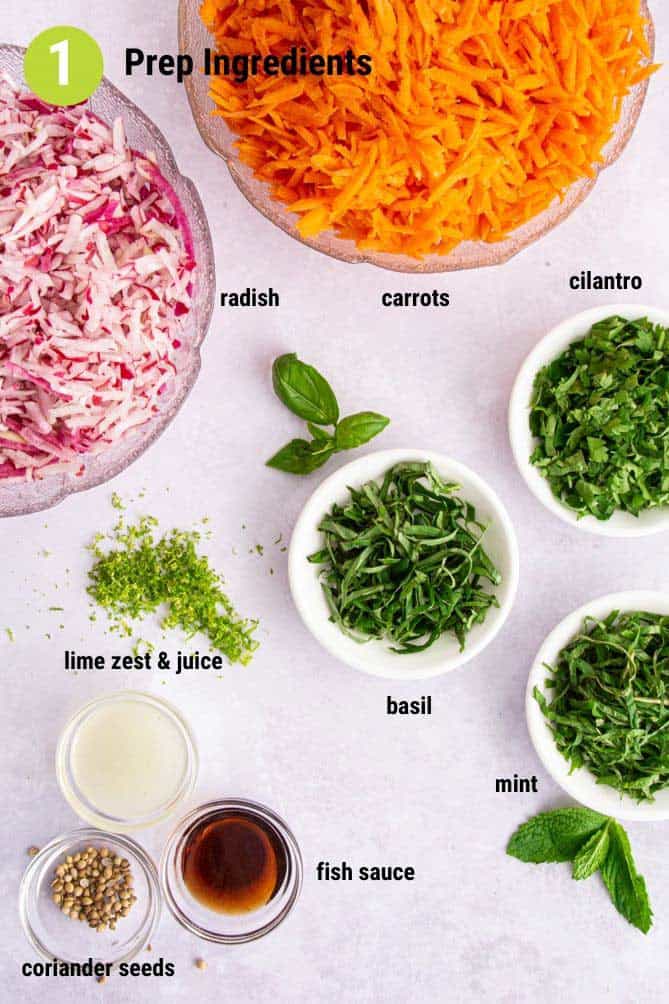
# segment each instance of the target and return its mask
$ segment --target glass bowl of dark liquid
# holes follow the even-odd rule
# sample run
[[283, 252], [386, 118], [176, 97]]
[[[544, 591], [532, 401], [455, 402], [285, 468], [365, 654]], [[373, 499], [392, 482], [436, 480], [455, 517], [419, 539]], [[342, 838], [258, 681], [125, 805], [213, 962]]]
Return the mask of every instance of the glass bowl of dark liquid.
[[300, 851], [294, 836], [284, 821], [267, 807], [251, 801], [239, 799], [224, 799], [204, 804], [187, 815], [170, 836], [161, 860], [161, 880], [167, 905], [182, 926], [205, 940], [226, 944], [242, 943], [262, 937], [283, 921], [292, 908], [299, 894], [302, 880], [302, 863]]

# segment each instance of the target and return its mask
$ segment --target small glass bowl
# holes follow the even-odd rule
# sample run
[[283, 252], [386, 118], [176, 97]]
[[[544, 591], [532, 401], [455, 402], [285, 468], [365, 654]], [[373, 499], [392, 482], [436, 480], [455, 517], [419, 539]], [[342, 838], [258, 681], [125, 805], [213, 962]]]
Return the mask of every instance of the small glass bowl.
[[[397, 272], [420, 274], [447, 272], [502, 264], [545, 235], [569, 216], [591, 192], [601, 172], [618, 158], [630, 139], [639, 118], [649, 83], [647, 79], [634, 86], [623, 102], [620, 116], [610, 140], [603, 152], [602, 162], [593, 168], [593, 177], [576, 180], [562, 198], [556, 198], [547, 209], [515, 230], [504, 240], [497, 242], [463, 242], [446, 255], [431, 254], [419, 259], [405, 255], [359, 249], [353, 241], [340, 238], [331, 230], [303, 239], [297, 229], [298, 216], [287, 209], [285, 205], [272, 197], [269, 185], [255, 177], [252, 168], [241, 161], [235, 144], [238, 138], [220, 115], [212, 115], [213, 103], [209, 96], [209, 80], [199, 68], [184, 81], [194, 121], [205, 144], [223, 159], [235, 184], [250, 203], [269, 220], [294, 239], [332, 258], [353, 264], [365, 263]], [[201, 0], [179, 0], [179, 51], [192, 53], [197, 59], [213, 41], [199, 14]], [[655, 38], [654, 24], [646, 0], [640, 0], [640, 14], [649, 22], [646, 33], [652, 60]]]
[[[19, 892], [19, 912], [24, 931], [33, 948], [45, 959], [81, 963], [89, 960], [116, 964], [132, 959], [149, 943], [158, 925], [161, 906], [161, 894], [156, 868], [144, 850], [133, 839], [86, 827], [74, 830], [54, 839], [33, 858], [24, 873]], [[88, 925], [65, 916], [51, 898], [51, 885], [55, 870], [65, 856], [75, 854], [90, 846], [104, 847], [130, 862], [137, 899], [127, 916], [120, 919], [115, 930], [96, 931]]]
[[[160, 867], [162, 891], [169, 909], [179, 923], [190, 932], [205, 940], [221, 944], [238, 944], [255, 940], [267, 934], [284, 920], [297, 900], [302, 885], [302, 858], [296, 839], [284, 821], [264, 805], [249, 800], [237, 799], [224, 799], [205, 803], [184, 817], [170, 836], [163, 852]], [[224, 814], [232, 814], [240, 812], [256, 817], [260, 825], [270, 829], [284, 850], [287, 870], [274, 896], [264, 907], [249, 913], [237, 914], [218, 913], [203, 906], [189, 892], [183, 879], [182, 858], [188, 840], [195, 828]]]
[[[198, 772], [198, 755], [194, 737], [188, 725], [176, 708], [163, 699], [142, 691], [122, 690], [98, 698], [82, 706], [69, 721], [61, 734], [56, 751], [56, 773], [63, 795], [74, 810], [82, 819], [96, 826], [105, 827], [115, 832], [125, 832], [152, 826], [166, 819], [193, 792]], [[132, 818], [123, 818], [110, 814], [94, 804], [81, 790], [76, 781], [73, 766], [73, 755], [77, 739], [84, 724], [101, 709], [118, 702], [125, 703], [129, 701], [149, 705], [166, 716], [179, 734], [184, 744], [185, 767], [181, 782], [170, 798], [150, 813]]]
[[[35, 482], [0, 484], [0, 517], [23, 515], [53, 507], [71, 494], [99, 486], [118, 475], [143, 454], [169, 425], [195, 384], [201, 365], [200, 348], [209, 328], [215, 297], [215, 272], [213, 244], [204, 208], [194, 183], [180, 173], [173, 152], [161, 131], [139, 108], [105, 77], [88, 102], [91, 111], [108, 124], [118, 117], [122, 117], [130, 145], [143, 153], [154, 153], [161, 173], [176, 193], [189, 223], [196, 262], [191, 312], [183, 317], [178, 336], [182, 344], [177, 359], [179, 370], [160, 399], [159, 411], [153, 418], [98, 455], [87, 458], [84, 472], [80, 477], [73, 473], [56, 474]], [[23, 72], [24, 48], [7, 44], [0, 44], [0, 72], [6, 71], [19, 86], [26, 87]]]

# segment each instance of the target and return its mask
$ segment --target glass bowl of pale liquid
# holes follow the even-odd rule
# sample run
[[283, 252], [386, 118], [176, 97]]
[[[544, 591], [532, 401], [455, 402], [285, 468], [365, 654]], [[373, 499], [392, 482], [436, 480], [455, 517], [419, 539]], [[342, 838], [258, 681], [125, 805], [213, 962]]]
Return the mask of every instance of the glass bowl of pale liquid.
[[123, 690], [101, 697], [83, 706], [70, 720], [61, 734], [56, 753], [57, 777], [64, 796], [80, 817], [93, 825], [116, 832], [125, 832], [153, 825], [167, 818], [193, 791], [198, 771], [197, 749], [190, 728], [177, 709], [163, 699], [142, 691]]

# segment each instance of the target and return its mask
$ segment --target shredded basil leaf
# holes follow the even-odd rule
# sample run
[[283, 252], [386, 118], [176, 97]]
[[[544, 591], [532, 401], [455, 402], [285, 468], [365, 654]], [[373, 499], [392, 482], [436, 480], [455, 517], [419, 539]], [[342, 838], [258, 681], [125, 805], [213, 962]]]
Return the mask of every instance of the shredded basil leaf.
[[454, 494], [459, 486], [444, 482], [430, 463], [399, 463], [386, 473], [381, 484], [371, 481], [350, 492], [350, 497], [343, 506], [335, 504], [318, 526], [323, 536], [323, 548], [308, 558], [312, 563], [322, 565], [320, 577], [332, 619], [347, 634], [359, 641], [385, 638], [394, 643], [391, 650], [403, 655], [425, 650], [446, 632], [454, 634], [463, 650], [467, 635], [474, 625], [482, 623], [491, 607], [498, 605], [493, 588], [501, 583], [501, 575], [481, 545], [486, 527], [477, 521], [474, 507]]

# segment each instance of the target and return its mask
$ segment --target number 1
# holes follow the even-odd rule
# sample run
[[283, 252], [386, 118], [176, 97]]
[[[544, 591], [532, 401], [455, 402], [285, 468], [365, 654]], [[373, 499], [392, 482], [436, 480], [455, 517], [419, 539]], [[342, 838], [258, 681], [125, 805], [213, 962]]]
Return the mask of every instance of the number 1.
[[59, 86], [68, 86], [69, 82], [69, 43], [66, 38], [60, 42], [55, 44], [50, 47], [49, 52], [58, 56], [58, 82]]

